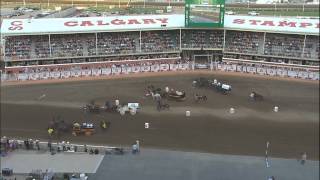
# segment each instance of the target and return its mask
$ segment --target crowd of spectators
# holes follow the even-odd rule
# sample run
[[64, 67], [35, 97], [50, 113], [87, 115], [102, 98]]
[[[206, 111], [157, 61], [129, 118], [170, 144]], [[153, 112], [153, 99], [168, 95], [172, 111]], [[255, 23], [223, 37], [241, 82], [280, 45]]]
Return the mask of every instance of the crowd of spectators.
[[304, 36], [296, 35], [279, 34], [275, 34], [267, 33], [266, 36], [265, 41], [264, 54], [267, 55], [277, 56], [294, 57], [300, 57], [302, 56], [304, 40]]
[[263, 44], [263, 33], [255, 32], [251, 32], [233, 31], [227, 31], [227, 34], [225, 40], [225, 51], [230, 52], [242, 53], [247, 54], [256, 54], [261, 53], [262, 48]]
[[12, 60], [25, 59], [30, 59], [31, 57], [31, 49], [32, 49], [31, 45], [31, 41], [30, 36], [10, 36], [5, 38], [5, 55]]
[[182, 48], [217, 48], [222, 49], [223, 47], [223, 40], [224, 32], [221, 30], [183, 30], [182, 33], [182, 45], [181, 43]]
[[141, 35], [141, 48], [142, 52], [159, 52], [178, 51], [179, 49], [179, 35], [177, 31], [143, 31]]
[[48, 38], [48, 36], [36, 36], [32, 38], [32, 40], [34, 44], [35, 51], [32, 55], [33, 58], [46, 58], [50, 57], [50, 48]]
[[139, 47], [139, 33], [137, 32], [113, 32], [111, 33], [100, 33], [97, 35], [98, 40], [97, 43], [98, 55], [122, 54], [124, 54], [135, 53]]
[[[142, 31], [141, 33], [136, 31], [130, 32], [113, 32], [92, 34], [75, 34], [53, 35], [45, 35], [23, 36], [11, 36], [5, 37], [5, 57], [9, 62], [11, 59], [14, 65], [25, 65], [26, 63], [21, 61], [19, 62], [14, 60], [38, 59], [53, 58], [61, 58], [53, 63], [66, 64], [64, 63], [104, 61], [104, 59], [92, 57], [91, 56], [111, 56], [104, 58], [111, 61], [124, 58], [124, 56], [119, 57], [116, 55], [142, 54], [162, 52], [175, 52], [180, 50], [180, 32], [177, 30], [168, 30], [166, 31]], [[232, 54], [264, 55], [294, 58], [319, 59], [319, 36], [307, 36], [304, 43], [304, 35], [295, 35], [267, 33], [264, 38], [264, 33], [254, 32], [228, 31], [226, 33], [224, 49], [225, 51], [225, 57], [233, 57]], [[201, 30], [187, 29], [182, 31], [181, 44], [182, 49], [194, 48], [199, 49], [223, 49], [224, 39], [224, 30], [209, 30], [205, 29]], [[49, 64], [52, 61], [47, 61], [43, 63], [39, 61], [29, 61], [27, 65], [36, 64]], [[64, 57], [73, 58], [71, 57], [90, 57], [89, 60], [83, 59], [74, 60], [66, 59], [61, 59]], [[128, 60], [134, 58], [127, 56]], [[140, 55], [144, 57], [149, 55]], [[263, 48], [264, 39], [265, 43]]]
[[51, 48], [52, 56], [55, 57], [61, 57], [80, 56], [84, 56], [84, 42], [86, 42], [86, 39], [89, 38], [94, 38], [93, 34], [92, 33], [91, 37], [86, 34], [71, 34], [69, 35], [51, 35]]
[[308, 36], [307, 35], [306, 40], [304, 51], [303, 57], [313, 59], [319, 59], [320, 56], [319, 51], [320, 46], [319, 41], [319, 36]]

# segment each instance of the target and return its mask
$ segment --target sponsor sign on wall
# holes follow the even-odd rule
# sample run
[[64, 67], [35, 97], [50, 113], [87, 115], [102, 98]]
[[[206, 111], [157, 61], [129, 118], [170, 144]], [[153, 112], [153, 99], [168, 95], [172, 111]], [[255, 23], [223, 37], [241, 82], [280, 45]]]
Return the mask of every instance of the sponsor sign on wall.
[[71, 76], [71, 72], [69, 71], [61, 71], [61, 78], [69, 78]]
[[111, 68], [102, 68], [101, 70], [101, 74], [104, 75], [110, 75], [111, 73]]
[[266, 73], [266, 69], [261, 67], [257, 67], [257, 73], [261, 75], [265, 75]]
[[276, 75], [276, 70], [272, 68], [267, 68], [266, 71], [268, 75], [272, 76], [276, 76], [277, 74]]
[[256, 72], [256, 67], [248, 66], [247, 65], [246, 71], [249, 73], [255, 74]]
[[55, 79], [59, 79], [61, 75], [60, 71], [53, 71], [51, 72], [50, 73], [50, 78]]
[[293, 70], [288, 70], [288, 76], [291, 77], [297, 77], [298, 76], [298, 72]]
[[139, 73], [140, 71], [140, 66], [132, 66], [131, 69], [132, 67], [132, 72], [135, 73]]
[[32, 80], [38, 80], [39, 78], [39, 74], [37, 73], [30, 73], [29, 75], [29, 79]]
[[18, 79], [19, 80], [24, 81], [29, 79], [29, 77], [28, 73], [20, 73], [17, 75]]
[[173, 71], [177, 71], [179, 67], [179, 65], [177, 64], [170, 64], [170, 70]]
[[160, 69], [158, 64], [155, 64], [151, 65], [151, 71], [154, 72], [158, 72], [159, 70]]
[[85, 76], [86, 77], [91, 76], [91, 69], [83, 69], [81, 72], [81, 76]]
[[119, 75], [121, 72], [121, 67], [112, 67], [111, 71], [113, 75]]
[[92, 76], [100, 76], [101, 74], [101, 69], [97, 69], [95, 68], [93, 69], [92, 70]]
[[182, 70], [188, 70], [189, 68], [189, 64], [181, 63], [183, 64], [179, 64], [179, 69]]
[[50, 73], [47, 71], [43, 71], [45, 72], [40, 72], [39, 75], [40, 75], [40, 79], [49, 79], [50, 77]]
[[150, 72], [151, 70], [151, 66], [147, 65], [143, 65], [142, 67], [141, 65], [141, 72]]
[[277, 71], [277, 75], [283, 77], [287, 76], [288, 74], [286, 69], [278, 68]]
[[160, 64], [160, 71], [168, 71], [170, 67], [169, 64]]
[[71, 73], [70, 76], [73, 77], [80, 77], [81, 75], [81, 71], [79, 70], [71, 70], [70, 73]]
[[298, 77], [303, 79], [307, 79], [308, 77], [309, 76], [307, 71], [298, 71]]

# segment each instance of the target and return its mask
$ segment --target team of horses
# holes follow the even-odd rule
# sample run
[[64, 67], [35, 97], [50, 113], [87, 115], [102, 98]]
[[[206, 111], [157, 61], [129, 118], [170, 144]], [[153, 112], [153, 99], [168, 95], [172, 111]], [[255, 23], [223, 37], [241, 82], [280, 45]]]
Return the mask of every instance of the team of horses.
[[[155, 87], [154, 85], [150, 85], [146, 87], [146, 92], [145, 96], [150, 97], [156, 102], [156, 107], [158, 111], [169, 110], [171, 106], [166, 102], [171, 101], [182, 102], [186, 100], [186, 92], [183, 90], [176, 90], [172, 88], [167, 87], [163, 88]], [[230, 93], [232, 89], [230, 85], [220, 82], [216, 79], [209, 79], [201, 77], [202, 78], [195, 79], [192, 83], [193, 88], [206, 88], [214, 90], [218, 92], [226, 95]], [[97, 104], [96, 102], [92, 100], [84, 106], [82, 108], [85, 113], [91, 113], [112, 112], [119, 113], [124, 105], [117, 104], [107, 101], [102, 105]], [[56, 133], [59, 138], [61, 134], [65, 133], [69, 133], [73, 128], [73, 124], [65, 122], [62, 118], [58, 116], [53, 118], [53, 120], [49, 122], [48, 129], [49, 137]], [[202, 95], [198, 93], [194, 93], [193, 96], [194, 102], [198, 103], [207, 101], [208, 99], [206, 95]], [[253, 101], [261, 101], [265, 98], [260, 94], [254, 91], [249, 94], [249, 99]], [[101, 130], [107, 130], [110, 126], [110, 122], [104, 120], [100, 121]]]

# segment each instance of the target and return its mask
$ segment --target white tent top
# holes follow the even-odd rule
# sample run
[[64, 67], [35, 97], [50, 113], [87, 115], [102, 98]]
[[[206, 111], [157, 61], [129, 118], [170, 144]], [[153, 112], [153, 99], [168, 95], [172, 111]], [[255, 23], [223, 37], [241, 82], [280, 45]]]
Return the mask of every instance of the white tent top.
[[[159, 30], [184, 28], [184, 15], [150, 15], [148, 16], [120, 16], [98, 17], [72, 18], [61, 18], [39, 19], [4, 19], [2, 23], [1, 30], [2, 35], [6, 36], [9, 35], [26, 35], [49, 34], [78, 33], [106, 32], [111, 31], [120, 31], [143, 30], [157, 29]], [[271, 17], [247, 16], [227, 16], [226, 14], [224, 24], [225, 29], [230, 29], [248, 31], [262, 31], [287, 33], [310, 34], [318, 35], [319, 31], [319, 19], [307, 19]]]

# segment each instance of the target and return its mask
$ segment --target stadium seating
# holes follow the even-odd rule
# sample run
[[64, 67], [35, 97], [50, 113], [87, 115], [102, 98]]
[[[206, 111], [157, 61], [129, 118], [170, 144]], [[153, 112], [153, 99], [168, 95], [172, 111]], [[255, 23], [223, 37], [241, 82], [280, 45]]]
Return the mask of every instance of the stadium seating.
[[[141, 56], [137, 56], [145, 59], [166, 57], [169, 54], [161, 55], [144, 55], [146, 54], [175, 52], [180, 50], [180, 30], [169, 30], [165, 31], [141, 31], [141, 43], [140, 40], [140, 32], [115, 32], [97, 33], [97, 38], [94, 33], [80, 34], [50, 35], [44, 35], [22, 36], [11, 36], [5, 37], [5, 56], [6, 60], [44, 59], [51, 57], [55, 58], [90, 57], [86, 59], [82, 58], [77, 60], [73, 58], [72, 60], [64, 59], [57, 60], [55, 63], [69, 63], [92, 62], [108, 60], [114, 60], [139, 59], [132, 56], [128, 56], [114, 57], [118, 55], [125, 55], [135, 53], [141, 53]], [[299, 60], [302, 58], [312, 61], [305, 63], [308, 64], [319, 61], [319, 36], [314, 36], [308, 35], [304, 43], [304, 35], [266, 33], [265, 44], [263, 48], [264, 32], [254, 32], [234, 31], [228, 30], [226, 33], [224, 49], [225, 53], [224, 57], [249, 59], [254, 55], [259, 55], [276, 56], [275, 59], [267, 59], [265, 61], [290, 63], [296, 61], [289, 61], [288, 58]], [[182, 49], [223, 49], [224, 34], [224, 30], [200, 30], [188, 29], [182, 30], [181, 45]], [[38, 64], [36, 61], [20, 62], [15, 61], [10, 65], [25, 65]], [[47, 61], [39, 62], [39, 64], [49, 64], [54, 61]], [[111, 57], [100, 58], [91, 56], [103, 56], [107, 55]], [[51, 43], [51, 51], [50, 53], [49, 38]], [[256, 61], [260, 58], [255, 57]]]
[[98, 55], [102, 55], [121, 54], [125, 54], [134, 53], [138, 51], [139, 49], [139, 33], [137, 32], [121, 32], [115, 33], [117, 32], [111, 33], [99, 33], [97, 36], [98, 40], [97, 43], [98, 51]]
[[262, 54], [263, 46], [263, 38], [264, 34], [263, 33], [255, 32], [251, 32], [233, 31], [228, 31], [226, 32], [225, 45], [225, 51], [228, 52], [232, 52], [248, 54]]
[[318, 59], [320, 54], [319, 53], [319, 36], [307, 36], [306, 41], [303, 57], [313, 59]]
[[161, 52], [174, 51], [178, 51], [180, 47], [179, 46], [179, 35], [177, 31], [143, 31], [141, 35], [141, 48], [142, 52]]
[[264, 54], [267, 55], [277, 56], [292, 57], [301, 57], [302, 55], [304, 40], [304, 36], [300, 35], [277, 34], [276, 34], [268, 33], [267, 32], [265, 41]]
[[223, 37], [224, 35], [222, 30], [183, 30], [182, 33], [182, 48], [217, 48], [222, 49], [223, 47]]
[[87, 44], [85, 43], [87, 38], [95, 39], [95, 38], [94, 34], [71, 34], [69, 35], [51, 35], [51, 40], [52, 56], [55, 57], [71, 57], [88, 55], [86, 53], [89, 52], [84, 50], [86, 47], [86, 50], [87, 50]]
[[31, 57], [31, 48], [32, 50], [31, 43], [31, 37], [29, 36], [10, 36], [5, 38], [5, 54], [8, 59], [13, 60], [30, 59]]

